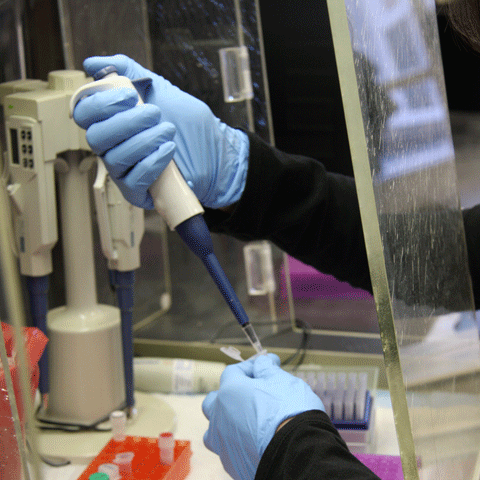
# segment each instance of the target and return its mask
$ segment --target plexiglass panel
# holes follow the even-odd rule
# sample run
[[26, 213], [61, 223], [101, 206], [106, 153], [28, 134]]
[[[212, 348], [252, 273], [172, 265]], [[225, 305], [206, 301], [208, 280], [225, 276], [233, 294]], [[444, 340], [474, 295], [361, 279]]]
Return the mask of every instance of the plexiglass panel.
[[462, 217], [457, 189], [454, 157], [439, 46], [434, 0], [329, 0], [329, 9], [352, 154], [387, 369], [405, 478], [423, 480], [453, 478], [471, 480], [479, 478], [480, 426], [480, 351], [468, 269]]
[[[119, 2], [108, 0], [93, 1], [71, 0], [58, 0], [64, 57], [66, 68], [83, 70], [82, 64], [85, 58], [95, 55], [111, 55], [123, 53], [148, 68], [152, 69], [152, 62], [147, 6], [146, 0], [130, 0]], [[167, 227], [161, 218], [154, 212], [145, 212], [145, 232], [141, 246], [142, 267], [136, 273], [135, 312], [134, 322], [138, 323], [151, 315], [157, 315], [167, 311], [171, 303], [171, 287], [168, 251]], [[105, 303], [113, 303], [116, 296], [112, 294], [104, 257], [100, 247], [101, 243], [97, 227], [93, 229], [95, 251], [97, 291], [99, 301]], [[58, 269], [54, 269], [54, 281], [58, 293], [51, 301], [51, 308], [64, 304], [63, 292], [64, 288], [62, 276], [58, 274]], [[95, 179], [95, 169], [92, 169], [92, 186]]]
[[25, 56], [23, 42], [22, 17], [24, 10], [24, 0], [5, 0], [0, 3], [0, 54], [2, 58], [2, 64], [0, 68], [0, 83], [7, 81], [16, 80], [21, 78], [25, 78]]
[[31, 347], [32, 342], [27, 342], [22, 329], [25, 325], [25, 315], [21, 295], [21, 288], [16, 261], [10, 243], [9, 229], [5, 227], [10, 223], [8, 199], [5, 189], [0, 190], [0, 256], [0, 451], [0, 478], [7, 480], [38, 480], [42, 479], [37, 451], [37, 437], [34, 427], [33, 402], [26, 401], [35, 391], [38, 380], [38, 371], [33, 366], [30, 361], [35, 355], [32, 350], [38, 347], [38, 344]]
[[[14, 480], [20, 480], [22, 473], [22, 452], [25, 459], [25, 451], [21, 451], [19, 447], [22, 443], [21, 432], [18, 411], [11, 411], [14, 405], [12, 396], [13, 388], [12, 377], [9, 373], [10, 368], [4, 366], [9, 365], [3, 332], [0, 325], [0, 453], [0, 478], [8, 478]], [[0, 47], [2, 62], [0, 69], [0, 83], [22, 78], [25, 74], [25, 70], [22, 37], [21, 18], [23, 11], [23, 2], [13, 0], [0, 3]], [[5, 291], [6, 280], [5, 275], [5, 260], [1, 261], [4, 255], [0, 254], [0, 322], [4, 322], [9, 319]], [[3, 116], [3, 107], [0, 105], [0, 176], [4, 177], [3, 153], [6, 143]], [[2, 189], [0, 203], [5, 215], [8, 210], [8, 205], [4, 205], [5, 196]], [[16, 379], [18, 384], [18, 373]]]
[[[258, 14], [258, 3], [253, 0], [228, 0], [220, 2], [209, 0], [199, 0], [192, 2], [173, 0], [162, 1], [148, 0], [149, 24], [152, 48], [153, 67], [181, 89], [206, 102], [217, 116], [230, 125], [254, 131], [267, 140], [272, 140], [265, 86], [265, 70], [262, 63], [261, 29]], [[241, 52], [241, 48], [248, 57], [243, 66], [250, 69], [252, 95], [238, 96], [226, 102], [224, 96], [224, 85], [240, 82], [244, 72], [237, 71], [238, 78], [232, 78], [232, 71], [225, 77], [226, 69], [222, 69], [221, 59], [232, 49]]]
[[[25, 78], [25, 59], [23, 43], [22, 17], [24, 10], [24, 2], [21, 0], [8, 0], [0, 3], [0, 56], [2, 60], [0, 67], [0, 83]], [[0, 152], [3, 153], [6, 143], [4, 123], [3, 106], [0, 104]], [[4, 166], [4, 162], [3, 155], [0, 155], [0, 174], [2, 174]]]
[[151, 58], [149, 44], [148, 24], [145, 0], [125, 0], [121, 2], [113, 2], [109, 0], [86, 1], [70, 0], [58, 0], [65, 64], [68, 69], [82, 69], [83, 59], [93, 55], [110, 55], [118, 53], [124, 53], [146, 67], [151, 67]]

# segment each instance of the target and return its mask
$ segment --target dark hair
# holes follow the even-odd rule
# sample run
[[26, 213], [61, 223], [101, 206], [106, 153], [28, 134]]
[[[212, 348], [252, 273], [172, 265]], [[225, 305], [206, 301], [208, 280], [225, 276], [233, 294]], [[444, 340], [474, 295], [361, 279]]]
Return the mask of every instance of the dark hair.
[[443, 9], [452, 27], [468, 45], [476, 51], [480, 53], [480, 0], [450, 0], [443, 5]]

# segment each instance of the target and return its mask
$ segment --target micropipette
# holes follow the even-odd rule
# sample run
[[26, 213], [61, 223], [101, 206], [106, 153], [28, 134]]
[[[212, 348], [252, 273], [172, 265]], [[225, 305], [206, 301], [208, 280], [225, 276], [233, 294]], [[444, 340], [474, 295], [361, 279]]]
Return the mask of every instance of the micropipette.
[[211, 276], [233, 313], [249, 341], [258, 354], [264, 351], [254, 329], [231, 284], [224, 272], [213, 250], [213, 244], [211, 236], [205, 221], [201, 215], [196, 215], [184, 221], [175, 228], [180, 236], [189, 247], [203, 262]]
[[[172, 230], [176, 230], [192, 251], [201, 259], [244, 332], [247, 338], [257, 353], [264, 351], [252, 325], [235, 292], [230, 282], [226, 276], [213, 250], [213, 244], [209, 230], [201, 214], [205, 211], [179, 171], [173, 159], [160, 176], [149, 189], [155, 208], [164, 219]], [[109, 66], [99, 71], [94, 77], [96, 81], [85, 85], [76, 91], [70, 100], [70, 115], [72, 116], [75, 105], [82, 98], [97, 92], [112, 89], [126, 88], [135, 89], [134, 85], [127, 77], [119, 76], [115, 67]], [[136, 82], [152, 81], [149, 79], [141, 79]], [[139, 95], [139, 104], [144, 103]]]

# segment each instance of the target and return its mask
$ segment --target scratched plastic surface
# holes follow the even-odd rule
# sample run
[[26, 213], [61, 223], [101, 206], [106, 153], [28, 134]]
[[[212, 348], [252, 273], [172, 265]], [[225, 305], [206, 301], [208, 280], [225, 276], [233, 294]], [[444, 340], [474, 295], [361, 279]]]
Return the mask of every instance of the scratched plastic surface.
[[464, 229], [457, 184], [454, 154], [442, 66], [434, 0], [343, 0], [328, 0], [330, 20], [333, 32], [342, 93], [347, 97], [344, 103], [358, 195], [381, 333], [386, 368], [405, 480], [435, 480], [446, 479], [477, 480], [480, 476], [480, 347], [469, 272]]
[[174, 463], [171, 465], [162, 465], [160, 462], [160, 455], [157, 438], [142, 437], [134, 436], [127, 436], [123, 442], [117, 442], [112, 439], [89, 465], [77, 480], [88, 480], [90, 475], [97, 472], [100, 465], [106, 463], [112, 463], [118, 453], [127, 452], [134, 452], [135, 455], [132, 462], [132, 475], [126, 477], [122, 477], [122, 480], [184, 480], [190, 471], [190, 464], [191, 450], [189, 441], [179, 440], [175, 441], [174, 456]]

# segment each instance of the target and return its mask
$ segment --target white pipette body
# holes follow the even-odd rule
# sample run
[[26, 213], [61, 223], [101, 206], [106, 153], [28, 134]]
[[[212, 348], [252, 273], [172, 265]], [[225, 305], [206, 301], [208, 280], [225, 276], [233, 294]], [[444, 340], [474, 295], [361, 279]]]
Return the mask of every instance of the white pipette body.
[[[172, 159], [158, 179], [153, 183], [149, 189], [156, 209], [160, 215], [164, 218], [171, 230], [187, 219], [195, 215], [204, 213], [204, 210], [197, 198], [184, 179], [174, 161]], [[125, 88], [133, 90], [137, 93], [139, 99], [137, 105], [144, 104], [130, 79], [124, 76], [119, 76], [113, 66], [110, 72], [107, 67], [103, 78], [87, 84], [78, 89], [72, 96], [70, 102], [70, 116], [73, 116], [73, 111], [77, 103], [83, 98], [97, 92], [115, 89], [121, 89]]]

